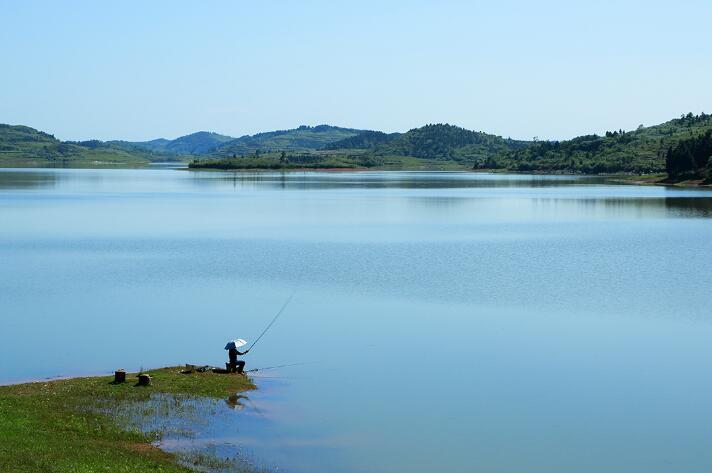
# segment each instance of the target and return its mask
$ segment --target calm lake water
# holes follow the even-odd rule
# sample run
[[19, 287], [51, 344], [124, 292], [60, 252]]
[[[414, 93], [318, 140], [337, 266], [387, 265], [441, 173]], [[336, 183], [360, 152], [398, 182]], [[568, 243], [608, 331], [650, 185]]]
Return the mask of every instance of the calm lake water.
[[[0, 170], [0, 382], [63, 375], [81, 375], [185, 363], [223, 364], [225, 341], [237, 337], [254, 339], [296, 289], [295, 297], [280, 319], [247, 357], [248, 368], [303, 362], [310, 364], [259, 373], [259, 390], [235, 402], [226, 402], [190, 442], [221, 452], [239, 452], [260, 464], [291, 472], [608, 472], [710, 472], [712, 462], [712, 192], [606, 184], [603, 180], [565, 177], [455, 173], [221, 173], [160, 169], [142, 170]], [[167, 439], [165, 448], [179, 448], [182, 441]]]

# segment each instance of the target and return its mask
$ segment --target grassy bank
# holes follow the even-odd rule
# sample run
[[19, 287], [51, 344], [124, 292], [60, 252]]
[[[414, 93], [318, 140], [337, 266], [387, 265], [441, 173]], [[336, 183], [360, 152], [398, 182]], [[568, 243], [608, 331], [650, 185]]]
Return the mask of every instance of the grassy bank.
[[681, 187], [703, 187], [705, 188], [712, 187], [712, 183], [702, 178], [690, 179], [670, 179], [665, 173], [657, 173], [659, 174], [635, 175], [625, 175], [615, 176], [614, 180], [625, 183], [644, 185], [657, 185]]
[[31, 383], [0, 387], [0, 472], [97, 472], [101, 471], [122, 472], [186, 472], [190, 470], [178, 464], [177, 457], [159, 450], [150, 443], [160, 437], [161, 431], [147, 434], [135, 429], [127, 429], [121, 418], [122, 406], [149, 400], [153, 394], [162, 394], [225, 398], [237, 392], [255, 388], [248, 377], [207, 373], [180, 374], [180, 368], [173, 367], [149, 371], [153, 379], [151, 386], [144, 387], [136, 386], [136, 375], [127, 374], [127, 383], [112, 385], [113, 377], [93, 377]]

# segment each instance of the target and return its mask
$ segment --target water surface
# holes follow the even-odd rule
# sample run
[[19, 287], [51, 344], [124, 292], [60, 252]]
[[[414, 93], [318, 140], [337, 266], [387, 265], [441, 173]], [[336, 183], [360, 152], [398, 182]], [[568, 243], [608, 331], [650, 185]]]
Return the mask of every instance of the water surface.
[[712, 467], [712, 382], [707, 374], [712, 356], [712, 238], [712, 194], [705, 190], [617, 185], [595, 178], [457, 173], [220, 173], [169, 169], [117, 170], [0, 170], [0, 382], [60, 375], [76, 375], [186, 363], [223, 364], [227, 338], [255, 338], [292, 292], [297, 291], [285, 314], [248, 357], [249, 368], [309, 361], [313, 364], [266, 372], [241, 409], [223, 402], [213, 422], [197, 433], [192, 443], [223, 451], [239, 451], [269, 466], [292, 472], [647, 472], [708, 472]]

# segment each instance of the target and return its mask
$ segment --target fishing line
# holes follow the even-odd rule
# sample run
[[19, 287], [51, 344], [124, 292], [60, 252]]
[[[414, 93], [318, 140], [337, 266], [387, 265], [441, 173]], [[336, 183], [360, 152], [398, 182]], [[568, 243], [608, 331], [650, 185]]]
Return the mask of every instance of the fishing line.
[[271, 327], [276, 321], [284, 311], [289, 304], [296, 293], [296, 288], [293, 293], [289, 297], [281, 308], [272, 320], [263, 331], [257, 338], [250, 346], [247, 351], [250, 351], [255, 345]]
[[301, 380], [312, 379], [314, 378], [300, 377], [277, 376], [268, 376], [256, 375], [252, 375], [251, 378], [257, 380]]

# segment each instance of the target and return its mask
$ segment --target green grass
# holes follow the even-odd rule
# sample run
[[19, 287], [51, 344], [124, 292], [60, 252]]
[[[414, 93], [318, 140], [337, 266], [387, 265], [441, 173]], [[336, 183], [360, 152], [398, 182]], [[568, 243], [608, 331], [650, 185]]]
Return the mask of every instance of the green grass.
[[187, 464], [195, 465], [197, 469], [211, 471], [228, 471], [232, 473], [267, 473], [265, 469], [252, 466], [238, 458], [220, 458], [213, 448], [205, 452], [201, 451], [197, 452], [179, 453], [178, 455], [181, 461]]
[[0, 471], [5, 472], [157, 472], [186, 472], [190, 470], [178, 464], [179, 457], [164, 452], [150, 444], [161, 433], [146, 434], [134, 429], [127, 429], [121, 418], [122, 406], [149, 400], [152, 394], [167, 394], [202, 397], [224, 398], [236, 392], [255, 388], [248, 377], [207, 373], [180, 374], [180, 368], [173, 367], [148, 371], [154, 379], [149, 387], [135, 387], [135, 375], [127, 375], [127, 383], [112, 385], [113, 377], [89, 377], [0, 387]]
[[103, 166], [110, 167], [138, 167], [148, 165], [151, 161], [145, 152], [131, 152], [117, 148], [110, 147], [94, 149], [89, 149], [84, 147], [62, 144], [61, 148], [55, 144], [41, 147], [23, 145], [21, 150], [5, 151], [0, 151], [0, 166], [5, 167], [99, 167]]
[[406, 156], [382, 156], [382, 164], [374, 167], [373, 170], [390, 170], [397, 171], [401, 170], [406, 171], [410, 170], [433, 171], [457, 171], [470, 170], [471, 166], [452, 160], [428, 159]]
[[0, 124], [0, 167], [129, 167], [144, 166], [153, 161], [178, 160], [185, 159], [181, 156], [165, 154], [144, 149], [128, 144], [104, 142], [93, 140], [82, 142], [64, 142], [57, 139], [52, 135], [36, 130], [27, 126]]

